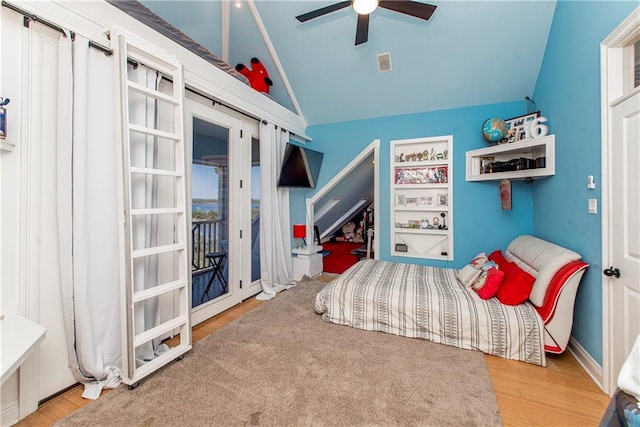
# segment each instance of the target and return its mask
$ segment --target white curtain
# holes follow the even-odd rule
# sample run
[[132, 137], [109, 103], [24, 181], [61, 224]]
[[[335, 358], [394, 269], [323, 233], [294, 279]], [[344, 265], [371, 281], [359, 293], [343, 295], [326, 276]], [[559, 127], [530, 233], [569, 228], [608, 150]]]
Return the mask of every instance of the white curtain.
[[[118, 230], [122, 225], [118, 220], [122, 213], [117, 210], [119, 196], [116, 184], [119, 171], [117, 161], [118, 140], [116, 124], [120, 117], [116, 117], [117, 92], [113, 60], [98, 50], [89, 47], [87, 39], [77, 36], [73, 44], [68, 37], [60, 41], [58, 152], [58, 217], [62, 294], [70, 366], [77, 380], [85, 385], [84, 398], [97, 399], [104, 387], [114, 388], [119, 384], [122, 352]], [[173, 146], [160, 144], [155, 138], [131, 134], [131, 157], [132, 165], [150, 168], [171, 168], [166, 164], [159, 164], [160, 158], [173, 162]], [[161, 189], [157, 178], [137, 175], [131, 181], [133, 207], [150, 208], [159, 207], [163, 200], [175, 200], [175, 188]], [[161, 108], [142, 95], [131, 96], [129, 107], [131, 122], [154, 128], [163, 128], [157, 123], [174, 123], [170, 116], [170, 107]], [[155, 255], [133, 265], [133, 278], [136, 291], [157, 285], [163, 276], [171, 276], [173, 263], [164, 266]], [[136, 248], [156, 246], [163, 237], [161, 229], [173, 234], [173, 226], [162, 224], [157, 215], [149, 215], [134, 223], [133, 243]], [[138, 334], [160, 323], [160, 299], [146, 300], [136, 311], [135, 329]], [[168, 92], [171, 83], [160, 84], [159, 74], [140, 64], [136, 69], [129, 67], [131, 79], [139, 83]], [[167, 349], [157, 340], [136, 349], [136, 362], [138, 367]]]
[[68, 38], [61, 40], [60, 59], [61, 68], [59, 89], [61, 93], [60, 109], [69, 114], [60, 114], [58, 149], [58, 212], [60, 247], [61, 281], [70, 366], [77, 380], [85, 384], [84, 398], [97, 398], [103, 387], [115, 387], [120, 383], [121, 348], [119, 263], [118, 234], [116, 145], [116, 93], [113, 61], [98, 50], [88, 48], [88, 40], [77, 35], [72, 46]]
[[260, 208], [260, 251], [262, 292], [256, 298], [264, 301], [273, 298], [277, 292], [295, 286], [292, 279], [291, 236], [289, 201], [289, 189], [276, 187], [286, 144], [290, 138], [287, 131], [279, 129], [273, 124], [263, 122], [260, 126], [261, 201]]

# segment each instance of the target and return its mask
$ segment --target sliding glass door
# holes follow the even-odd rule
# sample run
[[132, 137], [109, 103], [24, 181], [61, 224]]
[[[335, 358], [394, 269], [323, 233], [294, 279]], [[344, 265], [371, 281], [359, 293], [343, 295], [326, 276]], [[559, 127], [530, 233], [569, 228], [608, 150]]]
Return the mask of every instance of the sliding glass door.
[[260, 291], [259, 238], [259, 137], [257, 133], [257, 125], [213, 108], [210, 104], [188, 98], [185, 105], [187, 142], [191, 150], [191, 214], [192, 324], [197, 324], [221, 312]]
[[251, 231], [243, 240], [244, 252], [243, 265], [247, 266], [248, 273], [247, 282], [243, 281], [242, 292], [243, 300], [261, 291], [260, 276], [261, 272], [260, 261], [260, 165], [260, 150], [257, 127], [245, 126], [245, 135], [249, 136], [245, 149], [245, 176], [248, 177], [247, 182], [242, 184], [246, 194], [251, 198], [244, 203], [249, 203], [250, 208], [247, 212], [247, 216], [244, 229]]
[[242, 301], [240, 286], [242, 271], [238, 268], [242, 249], [238, 238], [241, 232], [241, 223], [233, 218], [241, 217], [242, 205], [233, 196], [240, 191], [239, 182], [242, 174], [241, 159], [242, 155], [241, 138], [242, 122], [199, 102], [186, 100], [186, 131], [191, 152], [191, 215], [192, 321], [194, 325], [211, 317]]

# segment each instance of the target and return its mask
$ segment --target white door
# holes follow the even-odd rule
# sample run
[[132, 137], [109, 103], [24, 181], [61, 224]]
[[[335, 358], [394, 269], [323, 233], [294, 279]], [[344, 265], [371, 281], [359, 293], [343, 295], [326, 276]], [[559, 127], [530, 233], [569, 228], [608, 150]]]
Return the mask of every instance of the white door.
[[616, 378], [622, 364], [629, 353], [637, 336], [640, 332], [640, 167], [640, 86], [634, 94], [612, 107], [611, 142], [610, 220], [612, 233], [610, 237], [611, 265], [605, 267], [605, 286], [610, 286], [611, 325], [611, 371]]
[[248, 124], [239, 118], [218, 110], [200, 100], [187, 98], [185, 106], [186, 114], [185, 128], [192, 166], [190, 184], [192, 224], [191, 238], [192, 280], [192, 324], [197, 324], [237, 304], [250, 295], [249, 289], [253, 290], [251, 273], [252, 223], [251, 219], [254, 205], [251, 194], [251, 165], [255, 162], [251, 147], [257, 144], [257, 137]]
[[603, 185], [602, 189], [603, 205], [603, 277], [603, 390], [612, 395], [616, 389], [620, 369], [640, 331], [640, 175], [638, 168], [640, 157], [640, 77], [637, 73], [635, 65], [640, 57], [640, 7], [636, 7], [601, 43], [603, 155]]
[[243, 176], [242, 185], [243, 215], [242, 219], [243, 230], [247, 230], [242, 239], [242, 264], [247, 275], [242, 282], [242, 300], [246, 299], [262, 291], [261, 281], [260, 248], [259, 236], [260, 232], [260, 205], [261, 201], [260, 186], [261, 175], [260, 170], [260, 156], [259, 123], [254, 120], [243, 120]]

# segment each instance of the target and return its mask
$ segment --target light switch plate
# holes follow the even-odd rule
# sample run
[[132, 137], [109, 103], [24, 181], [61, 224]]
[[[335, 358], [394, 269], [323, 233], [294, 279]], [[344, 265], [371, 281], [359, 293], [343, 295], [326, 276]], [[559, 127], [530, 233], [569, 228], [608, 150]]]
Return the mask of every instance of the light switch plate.
[[597, 199], [588, 199], [588, 213], [593, 214], [597, 214]]
[[594, 189], [596, 188], [593, 174], [588, 176], [588, 181], [587, 188], [590, 189]]

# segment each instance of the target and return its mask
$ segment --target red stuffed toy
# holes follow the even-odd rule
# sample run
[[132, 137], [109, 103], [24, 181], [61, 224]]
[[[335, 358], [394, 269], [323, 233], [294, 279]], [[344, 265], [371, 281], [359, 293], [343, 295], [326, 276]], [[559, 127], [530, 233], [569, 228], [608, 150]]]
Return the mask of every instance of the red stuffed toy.
[[250, 71], [244, 64], [239, 64], [235, 67], [238, 72], [248, 78], [251, 87], [260, 92], [269, 93], [270, 88], [273, 84], [272, 80], [270, 79], [267, 71], [259, 59], [255, 58], [250, 59], [252, 68]]

